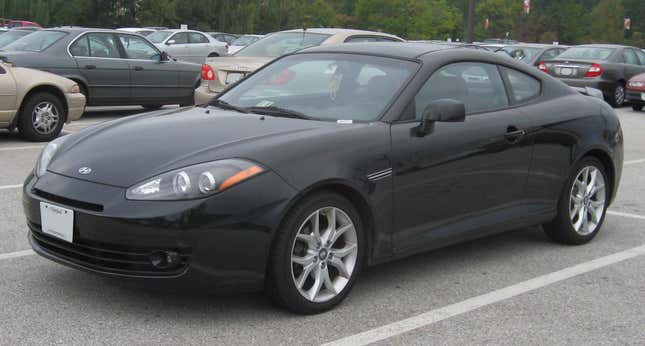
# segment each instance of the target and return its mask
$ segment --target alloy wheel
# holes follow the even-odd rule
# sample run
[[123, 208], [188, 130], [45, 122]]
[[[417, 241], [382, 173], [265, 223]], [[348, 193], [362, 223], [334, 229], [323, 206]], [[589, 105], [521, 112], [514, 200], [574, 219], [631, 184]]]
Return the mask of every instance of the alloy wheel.
[[59, 123], [60, 119], [59, 111], [56, 106], [52, 102], [44, 101], [37, 104], [32, 113], [32, 124], [35, 131], [40, 134], [46, 135], [52, 133], [57, 127]]
[[577, 233], [584, 236], [593, 233], [597, 228], [603, 217], [605, 210], [605, 202], [606, 194], [604, 177], [601, 171], [594, 166], [586, 166], [580, 170], [575, 179], [570, 194], [569, 213], [571, 222], [574, 229]]
[[354, 224], [347, 213], [336, 207], [321, 208], [310, 214], [300, 227], [294, 240], [291, 253], [291, 271], [294, 284], [301, 295], [307, 300], [318, 303], [329, 301], [342, 292], [349, 282], [356, 267], [358, 256], [358, 238]]
[[623, 86], [622, 85], [618, 85], [615, 90], [615, 100], [617, 105], [621, 105], [624, 103], [625, 97], [625, 90]]

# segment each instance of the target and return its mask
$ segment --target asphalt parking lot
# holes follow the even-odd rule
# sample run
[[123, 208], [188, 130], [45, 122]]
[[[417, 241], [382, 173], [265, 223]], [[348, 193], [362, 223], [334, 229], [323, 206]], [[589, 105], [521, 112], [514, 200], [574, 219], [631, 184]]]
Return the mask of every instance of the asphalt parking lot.
[[[21, 183], [34, 164], [43, 145], [25, 142], [16, 133], [0, 132], [0, 344], [121, 344], [136, 345], [159, 344], [214, 344], [223, 345], [270, 344], [383, 344], [428, 345], [499, 344], [503, 345], [594, 344], [645, 344], [645, 135], [645, 115], [624, 107], [619, 112], [625, 134], [625, 165], [618, 195], [598, 236], [588, 245], [573, 247], [550, 243], [539, 227], [523, 229], [454, 246], [371, 268], [364, 272], [347, 300], [334, 310], [320, 315], [303, 317], [277, 309], [260, 293], [218, 292], [207, 288], [176, 287], [163, 282], [144, 283], [102, 277], [67, 268], [35, 255], [29, 249], [21, 206]], [[91, 108], [80, 121], [65, 126], [63, 134], [78, 131], [90, 125], [139, 112], [136, 108]]]

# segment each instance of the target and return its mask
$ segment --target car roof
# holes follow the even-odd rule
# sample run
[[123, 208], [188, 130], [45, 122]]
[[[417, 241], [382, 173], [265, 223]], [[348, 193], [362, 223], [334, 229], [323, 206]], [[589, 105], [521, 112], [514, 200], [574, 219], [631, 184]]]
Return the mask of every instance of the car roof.
[[305, 49], [298, 53], [347, 53], [362, 54], [380, 56], [386, 56], [404, 59], [413, 59], [431, 52], [436, 51], [450, 49], [458, 49], [456, 47], [445, 45], [419, 43], [397, 42], [364, 42], [366, 43], [343, 44], [318, 46]]
[[576, 47], [598, 48], [620, 48], [629, 47], [624, 45], [610, 44], [587, 44], [583, 45], [574, 46]]
[[97, 28], [80, 27], [74, 26], [63, 26], [59, 27], [56, 27], [44, 29], [42, 30], [49, 31], [64, 31], [70, 33], [77, 34], [86, 32], [90, 31], [95, 32], [106, 32], [123, 33], [123, 31], [111, 29]]
[[363, 30], [352, 29], [332, 28], [306, 28], [308, 29], [296, 29], [281, 31], [282, 32], [303, 32], [303, 30], [310, 33], [315, 33], [331, 35], [343, 34], [352, 35], [375, 35], [393, 37], [397, 38], [395, 35], [379, 32]]

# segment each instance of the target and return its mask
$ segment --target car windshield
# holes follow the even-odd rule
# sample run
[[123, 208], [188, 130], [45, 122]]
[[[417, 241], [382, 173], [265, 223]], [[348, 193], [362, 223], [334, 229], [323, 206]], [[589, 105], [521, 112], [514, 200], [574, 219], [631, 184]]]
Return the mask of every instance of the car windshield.
[[41, 31], [36, 31], [31, 34], [27, 35], [4, 47], [3, 50], [12, 51], [24, 51], [41, 52], [48, 48], [58, 40], [67, 35], [67, 32], [48, 30]]
[[20, 30], [12, 30], [0, 35], [0, 48], [4, 47], [13, 42], [29, 34], [34, 33], [34, 31]]
[[529, 63], [540, 53], [541, 49], [533, 47], [511, 46], [507, 46], [497, 51], [497, 53], [503, 54], [517, 60], [527, 63]]
[[259, 40], [260, 38], [261, 37], [253, 36], [243, 36], [239, 38], [238, 38], [231, 43], [231, 45], [236, 46], [246, 46]]
[[577, 59], [600, 60], [607, 60], [616, 49], [610, 48], [586, 47], [572, 47], [556, 57], [559, 59]]
[[354, 121], [372, 121], [378, 119], [391, 101], [406, 82], [418, 68], [418, 64], [408, 61], [380, 57], [346, 54], [301, 54], [287, 57], [270, 65], [237, 84], [217, 99], [215, 104], [220, 103], [258, 113], [273, 114], [276, 110], [284, 113], [299, 114], [303, 117], [320, 120], [337, 121], [341, 120]]
[[157, 44], [162, 42], [171, 35], [174, 33], [171, 31], [156, 31], [147, 36], [146, 38], [152, 42]]
[[331, 35], [303, 32], [284, 32], [270, 35], [247, 46], [234, 55], [236, 56], [253, 57], [277, 57], [294, 52], [307, 47], [316, 46], [320, 44]]

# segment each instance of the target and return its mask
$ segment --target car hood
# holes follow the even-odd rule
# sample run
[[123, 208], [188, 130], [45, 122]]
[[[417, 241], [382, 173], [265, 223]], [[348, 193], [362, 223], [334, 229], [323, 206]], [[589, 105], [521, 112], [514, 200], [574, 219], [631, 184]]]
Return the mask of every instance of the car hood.
[[[296, 119], [270, 117], [226, 111], [215, 108], [192, 107], [175, 110], [150, 113], [100, 124], [70, 136], [63, 144], [48, 167], [49, 171], [70, 177], [118, 187], [129, 187], [141, 181], [167, 171], [198, 163], [233, 157], [245, 157], [244, 153], [255, 148], [261, 148], [263, 142], [278, 137], [283, 140], [292, 135], [302, 136], [304, 132], [330, 127], [329, 123]], [[83, 176], [77, 171], [82, 167], [91, 167], [91, 173]]]

